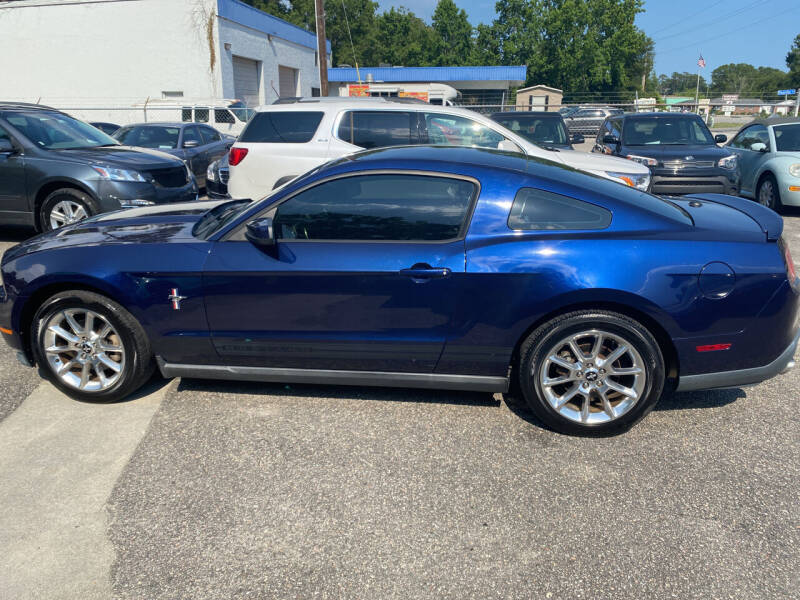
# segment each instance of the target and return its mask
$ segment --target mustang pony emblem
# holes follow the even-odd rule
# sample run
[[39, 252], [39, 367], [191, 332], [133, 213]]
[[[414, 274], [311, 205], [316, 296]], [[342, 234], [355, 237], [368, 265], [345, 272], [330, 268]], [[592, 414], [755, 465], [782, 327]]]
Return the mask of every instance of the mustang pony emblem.
[[179, 290], [176, 288], [172, 288], [168, 299], [172, 302], [172, 306], [173, 310], [180, 310], [180, 302], [187, 297], [179, 295]]

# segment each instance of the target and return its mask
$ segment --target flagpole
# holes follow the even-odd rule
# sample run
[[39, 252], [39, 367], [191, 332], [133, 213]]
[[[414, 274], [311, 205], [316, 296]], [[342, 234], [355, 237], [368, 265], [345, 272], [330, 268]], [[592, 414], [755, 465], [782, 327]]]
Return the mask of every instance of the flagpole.
[[[700, 65], [700, 61], [698, 60], [697, 70], [696, 91], [695, 104], [696, 114], [700, 115], [699, 114], [699, 89]], [[702, 54], [699, 55], [702, 56]]]

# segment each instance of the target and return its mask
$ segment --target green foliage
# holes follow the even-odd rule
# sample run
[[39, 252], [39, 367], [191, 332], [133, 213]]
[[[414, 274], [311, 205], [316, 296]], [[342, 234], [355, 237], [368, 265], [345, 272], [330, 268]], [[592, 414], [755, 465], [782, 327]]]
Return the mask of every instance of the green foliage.
[[795, 88], [800, 87], [800, 35], [796, 36], [790, 49], [786, 57], [786, 64], [789, 70], [788, 83], [790, 86]]
[[449, 65], [462, 65], [468, 62], [472, 51], [473, 43], [472, 35], [473, 29], [469, 22], [465, 11], [457, 7], [453, 0], [439, 0], [433, 15], [432, 23], [434, 51], [432, 64], [440, 66]]
[[789, 84], [789, 78], [786, 72], [770, 67], [757, 67], [744, 63], [731, 63], [715, 68], [712, 73], [711, 90], [713, 94], [734, 93], [744, 96], [751, 96], [774, 95], [778, 89], [782, 88]]
[[[697, 84], [697, 73], [683, 72], [674, 72], [669, 76], [663, 74], [658, 77], [658, 84], [661, 91], [664, 95], [689, 96], [694, 97]], [[703, 96], [708, 87], [708, 83], [702, 75], [700, 76], [699, 89]]]
[[396, 9], [393, 8], [377, 17], [377, 44], [374, 50], [375, 59], [362, 64], [372, 66], [382, 63], [406, 66], [415, 66], [429, 64], [435, 52], [435, 41], [433, 32], [425, 22], [404, 8]]

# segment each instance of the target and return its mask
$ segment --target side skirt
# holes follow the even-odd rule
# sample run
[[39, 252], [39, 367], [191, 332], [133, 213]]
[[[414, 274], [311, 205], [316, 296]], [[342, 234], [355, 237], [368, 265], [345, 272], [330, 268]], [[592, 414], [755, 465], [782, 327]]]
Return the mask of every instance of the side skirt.
[[166, 363], [161, 357], [157, 357], [157, 362], [162, 375], [167, 378], [176, 377], [292, 383], [393, 387], [405, 387], [485, 392], [499, 392], [504, 393], [508, 391], [509, 381], [507, 377], [498, 377], [446, 374], [329, 370], [271, 368], [263, 367], [177, 364]]

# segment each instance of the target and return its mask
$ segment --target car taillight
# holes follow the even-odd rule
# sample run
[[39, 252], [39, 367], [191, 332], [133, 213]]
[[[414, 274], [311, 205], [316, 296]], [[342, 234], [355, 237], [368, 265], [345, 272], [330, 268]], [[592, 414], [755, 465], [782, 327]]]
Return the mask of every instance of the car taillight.
[[784, 239], [782, 243], [787, 276], [790, 283], [795, 287], [799, 285], [797, 281], [797, 273], [788, 242], [787, 244]]
[[248, 149], [240, 147], [231, 147], [229, 154], [229, 163], [231, 166], [235, 166], [242, 162], [248, 153]]

